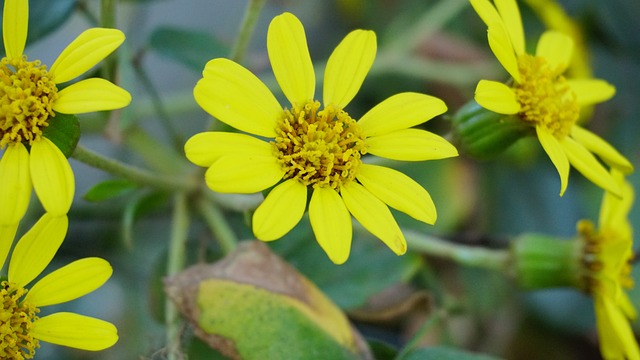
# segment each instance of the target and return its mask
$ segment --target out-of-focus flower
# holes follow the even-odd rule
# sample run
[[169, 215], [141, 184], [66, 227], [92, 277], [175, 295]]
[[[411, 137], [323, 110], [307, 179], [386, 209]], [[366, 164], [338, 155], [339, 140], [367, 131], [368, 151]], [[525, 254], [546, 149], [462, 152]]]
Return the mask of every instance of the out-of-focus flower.
[[238, 130], [269, 139], [265, 141], [245, 134], [221, 132], [208, 132], [195, 135], [185, 145], [186, 156], [195, 164], [209, 168], [205, 176], [208, 186], [215, 191], [233, 193], [255, 193], [275, 186], [253, 215], [253, 230], [256, 238], [267, 241], [278, 239], [287, 233], [300, 221], [307, 207], [307, 199], [310, 192], [309, 213], [310, 221], [317, 240], [332, 261], [338, 264], [345, 262], [349, 255], [352, 236], [351, 214], [368, 230], [383, 241], [398, 255], [406, 252], [406, 241], [387, 205], [406, 213], [421, 221], [432, 224], [436, 219], [436, 209], [427, 191], [407, 176], [390, 168], [362, 163], [362, 156], [368, 153], [395, 160], [418, 161], [457, 156], [457, 150], [443, 138], [427, 131], [410, 128], [445, 112], [447, 107], [440, 99], [418, 93], [402, 93], [391, 97], [376, 106], [356, 121], [344, 109], [357, 93], [374, 60], [376, 52], [376, 37], [372, 31], [356, 30], [348, 34], [328, 59], [324, 81], [323, 104], [315, 100], [315, 76], [307, 45], [303, 26], [293, 14], [285, 13], [274, 18], [269, 27], [267, 38], [269, 58], [278, 83], [291, 104], [290, 108], [283, 108], [265, 85], [247, 69], [227, 59], [214, 59], [207, 64], [194, 92], [196, 100], [205, 111]]

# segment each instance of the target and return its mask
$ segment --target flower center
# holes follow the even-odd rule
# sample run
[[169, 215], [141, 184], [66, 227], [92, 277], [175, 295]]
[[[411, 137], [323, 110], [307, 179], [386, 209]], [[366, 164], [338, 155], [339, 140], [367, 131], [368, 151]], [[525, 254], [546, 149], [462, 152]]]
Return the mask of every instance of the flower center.
[[15, 359], [20, 360], [33, 358], [35, 353], [35, 349], [39, 347], [39, 341], [35, 339], [31, 333], [33, 322], [37, 317], [38, 309], [32, 305], [19, 302], [20, 300], [28, 291], [25, 289], [17, 286], [13, 283], [3, 281], [0, 285], [0, 297], [3, 303], [3, 309], [0, 313], [0, 358], [5, 359]]
[[42, 129], [48, 126], [48, 119], [55, 116], [52, 106], [58, 96], [56, 87], [51, 76], [46, 70], [46, 66], [41, 64], [38, 60], [30, 62], [24, 57], [14, 59], [2, 58], [0, 62], [0, 149], [5, 147], [9, 143], [19, 143], [26, 142], [31, 143], [39, 139], [42, 134]]
[[327, 186], [337, 190], [341, 185], [353, 180], [361, 163], [361, 156], [366, 153], [364, 135], [356, 122], [347, 113], [340, 109], [336, 109], [331, 106], [319, 111], [320, 103], [314, 100], [301, 106], [294, 106], [291, 110], [285, 109], [282, 117], [276, 129], [277, 135], [273, 144], [278, 158], [285, 172], [285, 178], [294, 178], [306, 185], [318, 186], [322, 187]]
[[544, 58], [526, 54], [518, 57], [518, 63], [521, 80], [515, 87], [517, 100], [521, 106], [520, 117], [536, 126], [542, 126], [552, 133], [556, 138], [561, 139], [568, 135], [579, 116], [580, 109], [575, 94], [571, 89], [565, 78], [555, 69], [551, 69]]

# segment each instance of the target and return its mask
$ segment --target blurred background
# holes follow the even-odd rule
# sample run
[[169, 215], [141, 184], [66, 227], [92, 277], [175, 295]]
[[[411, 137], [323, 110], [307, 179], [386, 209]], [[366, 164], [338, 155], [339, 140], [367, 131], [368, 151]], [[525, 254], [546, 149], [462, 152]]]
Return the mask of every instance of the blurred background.
[[[288, 236], [269, 245], [312, 280], [349, 314], [380, 354], [405, 343], [420, 324], [434, 312], [445, 311], [423, 341], [427, 344], [446, 345], [509, 359], [599, 359], [592, 300], [574, 289], [558, 289], [530, 292], [519, 291], [503, 274], [461, 266], [452, 262], [411, 253], [398, 258], [375, 239], [361, 233], [355, 236], [351, 257], [345, 265], [334, 266], [316, 244], [305, 219]], [[199, 176], [199, 171], [184, 159], [181, 144], [192, 135], [209, 127], [212, 120], [193, 100], [192, 91], [207, 60], [229, 56], [248, 1], [226, 0], [116, 0], [116, 24], [128, 37], [112, 60], [117, 66], [119, 84], [134, 95], [130, 107], [113, 114], [81, 114], [81, 145], [122, 161], [159, 172]], [[448, 117], [470, 99], [479, 79], [506, 80], [507, 76], [487, 46], [485, 27], [466, 0], [309, 0], [303, 1], [267, 0], [242, 63], [260, 77], [284, 101], [271, 72], [265, 46], [267, 27], [273, 16], [289, 10], [303, 22], [318, 80], [331, 51], [348, 32], [359, 27], [376, 31], [379, 55], [361, 90], [346, 110], [355, 119], [388, 96], [405, 91], [418, 91], [442, 98], [449, 106], [448, 113], [422, 126], [438, 134], [449, 137]], [[88, 201], [84, 196], [93, 186], [113, 177], [71, 159], [77, 183], [67, 239], [47, 272], [84, 256], [102, 256], [112, 263], [114, 274], [108, 283], [88, 296], [43, 312], [66, 310], [101, 318], [116, 324], [121, 339], [113, 348], [97, 353], [78, 351], [42, 343], [36, 357], [49, 359], [165, 359], [163, 278], [171, 219], [170, 194], [136, 187], [104, 201]], [[560, 199], [558, 174], [535, 139], [524, 139], [493, 160], [477, 160], [461, 154], [457, 159], [393, 165], [424, 185], [437, 204], [438, 223], [430, 227], [394, 211], [401, 226], [461, 243], [499, 249], [507, 247], [510, 238], [526, 231], [572, 238], [578, 219], [597, 220], [602, 191], [573, 171], [566, 194]], [[639, 167], [640, 163], [640, 21], [640, 3], [636, 0], [563, 0], [558, 2], [574, 22], [583, 55], [571, 70], [577, 76], [590, 73], [617, 86], [617, 95], [585, 116], [586, 127], [605, 138]], [[31, 0], [28, 57], [51, 65], [62, 49], [86, 28], [99, 26], [100, 2], [96, 0]], [[201, 220], [193, 216], [189, 241], [189, 263], [216, 260], [222, 254]], [[245, 212], [260, 201], [259, 197], [220, 197], [228, 219], [240, 238], [252, 238]], [[529, 48], [533, 48], [545, 27], [539, 5], [548, 1], [519, 1]], [[184, 326], [184, 345], [190, 359], [221, 358], [192, 336], [190, 329]], [[19, 231], [25, 231], [43, 213], [35, 200]], [[396, 312], [370, 311], [377, 300]], [[640, 225], [640, 211], [636, 205], [630, 216], [636, 228]], [[630, 292], [636, 308], [640, 303], [640, 288]], [[629, 178], [638, 189], [640, 178], [636, 173]], [[634, 278], [640, 278], [639, 266], [634, 266]]]

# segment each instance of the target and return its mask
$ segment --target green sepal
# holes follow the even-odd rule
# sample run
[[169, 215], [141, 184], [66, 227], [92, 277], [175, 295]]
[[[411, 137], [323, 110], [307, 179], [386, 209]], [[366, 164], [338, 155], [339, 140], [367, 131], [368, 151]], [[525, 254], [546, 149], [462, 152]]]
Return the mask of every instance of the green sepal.
[[457, 111], [457, 112], [452, 118], [454, 136], [459, 149], [466, 154], [481, 159], [487, 159], [495, 156], [501, 153], [521, 138], [533, 135], [533, 128], [524, 122], [516, 115], [509, 115], [499, 114], [486, 109], [473, 100], [471, 100]]
[[71, 156], [77, 145], [80, 137], [80, 128], [79, 121], [76, 115], [56, 113], [56, 115], [49, 119], [49, 123], [47, 127], [43, 129], [43, 136], [52, 141], [68, 159]]

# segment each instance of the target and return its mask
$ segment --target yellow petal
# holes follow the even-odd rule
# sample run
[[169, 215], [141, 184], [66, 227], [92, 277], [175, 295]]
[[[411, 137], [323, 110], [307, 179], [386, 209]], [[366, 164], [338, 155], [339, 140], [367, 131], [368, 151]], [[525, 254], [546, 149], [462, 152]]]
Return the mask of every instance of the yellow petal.
[[315, 87], [315, 75], [307, 44], [304, 28], [302, 24], [293, 14], [286, 12], [272, 19], [269, 26], [267, 36], [267, 44], [268, 54], [274, 74], [279, 85], [288, 100], [294, 105], [301, 105], [314, 99]]
[[0, 207], [0, 225], [17, 224], [25, 214], [28, 207], [33, 186], [32, 185], [29, 163], [29, 153], [23, 144], [19, 143], [17, 144], [9, 144], [6, 149], [0, 160], [0, 199], [2, 199], [2, 204]]
[[632, 237], [632, 233], [628, 219], [628, 215], [632, 207], [635, 198], [633, 186], [629, 182], [624, 179], [624, 175], [619, 171], [612, 169], [611, 174], [615, 181], [620, 185], [621, 191], [621, 197], [613, 196], [610, 192], [604, 192], [603, 199], [601, 204], [598, 223], [601, 230], [606, 231], [612, 230], [619, 234], [618, 237]]
[[248, 155], [257, 153], [268, 154], [272, 149], [271, 144], [251, 136], [236, 133], [224, 132], [203, 132], [193, 136], [185, 143], [185, 153], [187, 158], [196, 165], [204, 167], [210, 167], [216, 160], [225, 155], [234, 154], [241, 154]]
[[2, 20], [3, 26], [3, 39], [5, 48], [6, 56], [10, 59], [20, 58], [23, 54], [26, 42], [28, 30], [28, 25], [29, 11], [28, 0], [6, 0], [4, 4], [3, 16]]
[[515, 92], [508, 86], [500, 82], [485, 80], [481, 80], [478, 84], [475, 91], [475, 100], [483, 107], [494, 112], [501, 114], [515, 114], [519, 112], [521, 107], [517, 100]]
[[53, 216], [49, 213], [45, 213], [18, 242], [14, 250], [9, 264], [8, 273], [9, 281], [14, 282], [20, 287], [24, 287], [43, 271], [53, 258], [65, 238], [68, 226], [68, 220], [66, 216]]
[[222, 157], [213, 163], [211, 167], [205, 172], [205, 179], [209, 188], [215, 191], [225, 193], [255, 193], [263, 190], [277, 183], [284, 176], [284, 172], [274, 156], [261, 154], [234, 154]]
[[374, 61], [376, 53], [376, 37], [374, 31], [362, 30], [355, 30], [348, 34], [335, 49], [329, 58], [326, 67], [324, 78], [323, 102], [325, 106], [333, 106], [337, 108], [342, 109], [353, 99], [359, 90]]
[[289, 232], [300, 220], [305, 212], [307, 196], [307, 187], [295, 179], [290, 179], [275, 187], [267, 196], [264, 201], [256, 210], [253, 216], [252, 221], [253, 233], [257, 239], [265, 241], [277, 240]]
[[438, 115], [444, 113], [447, 109], [446, 104], [441, 100], [432, 96], [416, 93], [407, 92], [398, 94], [390, 97], [378, 104], [361, 117], [358, 123], [367, 136], [373, 136], [385, 134], [393, 131], [412, 127], [425, 122]]
[[366, 164], [362, 164], [358, 170], [357, 177], [358, 181], [370, 192], [389, 206], [403, 212], [420, 221], [430, 224], [434, 224], [437, 216], [435, 206], [428, 192], [419, 184], [406, 175], [398, 171], [386, 167]]
[[103, 350], [112, 346], [118, 341], [118, 336], [116, 327], [111, 323], [98, 319], [73, 313], [60, 312], [39, 318], [34, 322], [32, 333], [37, 339], [54, 344], [85, 350], [94, 351]]
[[335, 190], [325, 187], [314, 188], [309, 205], [309, 216], [311, 225], [316, 239], [331, 261], [338, 265], [343, 263], [349, 258], [352, 236], [352, 226], [351, 217], [341, 197]]
[[617, 308], [612, 300], [606, 297], [596, 296], [594, 300], [597, 329], [600, 342], [600, 348], [602, 355], [605, 359], [640, 359], [640, 350], [634, 336], [632, 328], [622, 313], [619, 308]]
[[63, 50], [51, 67], [49, 72], [53, 75], [54, 80], [57, 84], [66, 82], [75, 78], [83, 74], [101, 61], [118, 48], [125, 41], [125, 36], [123, 32], [117, 29], [97, 28], [91, 28], [83, 32]]
[[351, 182], [341, 187], [340, 192], [348, 210], [366, 229], [385, 243], [392, 251], [398, 255], [402, 255], [406, 252], [407, 246], [406, 241], [400, 229], [387, 206], [379, 199], [372, 194], [361, 185], [355, 182]]
[[371, 154], [395, 160], [414, 161], [433, 160], [458, 156], [458, 152], [456, 148], [446, 140], [440, 136], [424, 130], [416, 129], [405, 129], [386, 134], [365, 139], [367, 146], [367, 151]]
[[501, 23], [502, 21], [501, 17], [496, 8], [492, 5], [490, 1], [486, 0], [470, 0], [470, 3], [476, 12], [487, 26], [492, 26], [497, 23]]
[[95, 290], [104, 284], [111, 277], [113, 270], [109, 263], [105, 260], [100, 258], [92, 257], [75, 261], [67, 265], [52, 272], [38, 281], [29, 291], [23, 300], [38, 307], [58, 304], [73, 300], [85, 295]]
[[520, 82], [520, 77], [517, 59], [515, 51], [511, 43], [511, 41], [506, 29], [502, 23], [488, 27], [488, 39], [491, 50], [502, 65], [513, 78], [516, 82]]
[[584, 147], [569, 137], [565, 137], [560, 143], [566, 154], [568, 159], [572, 166], [593, 183], [602, 188], [618, 196], [621, 196], [620, 187], [609, 173], [595, 157]]
[[560, 74], [564, 72], [570, 63], [572, 58], [574, 43], [571, 37], [557, 31], [545, 31], [542, 35], [539, 40], [536, 50], [536, 55], [544, 58], [549, 66], [556, 74]]
[[572, 128], [571, 137], [591, 152], [597, 155], [605, 162], [609, 165], [618, 169], [625, 174], [631, 174], [634, 170], [633, 166], [630, 161], [617, 151], [616, 149], [603, 139], [597, 135], [579, 126], [575, 125]]
[[41, 141], [34, 141], [31, 148], [30, 161], [30, 167], [33, 184], [36, 193], [46, 211], [54, 215], [65, 215], [69, 210], [74, 197], [75, 183], [73, 172], [66, 158], [54, 143], [42, 136]]
[[17, 223], [5, 225], [0, 225], [0, 268], [3, 267], [10, 249], [13, 244], [13, 242], [19, 225], [18, 221]]
[[575, 94], [579, 105], [582, 106], [590, 105], [600, 103], [609, 100], [615, 95], [616, 91], [615, 87], [603, 80], [599, 79], [569, 79], [567, 82]]
[[208, 62], [203, 72], [203, 78], [196, 85], [194, 89], [194, 96], [197, 103], [207, 112], [221, 121], [239, 130], [258, 135], [273, 138], [276, 134], [275, 130], [278, 119], [282, 116], [283, 110], [267, 87], [252, 73], [240, 65], [228, 59], [219, 58]]
[[511, 40], [514, 50], [517, 55], [523, 54], [525, 51], [525, 40], [523, 26], [519, 9], [515, 0], [495, 0], [495, 5], [504, 23]]
[[544, 150], [547, 154], [556, 168], [559, 174], [561, 182], [560, 197], [564, 194], [568, 184], [569, 168], [569, 160], [558, 140], [550, 133], [542, 127], [536, 127], [537, 136]]
[[68, 114], [79, 114], [98, 111], [112, 110], [122, 108], [130, 104], [131, 100], [131, 95], [127, 91], [112, 83], [104, 79], [98, 78], [91, 78], [77, 82], [66, 87], [58, 93], [59, 97], [53, 104], [53, 109], [58, 112]]

